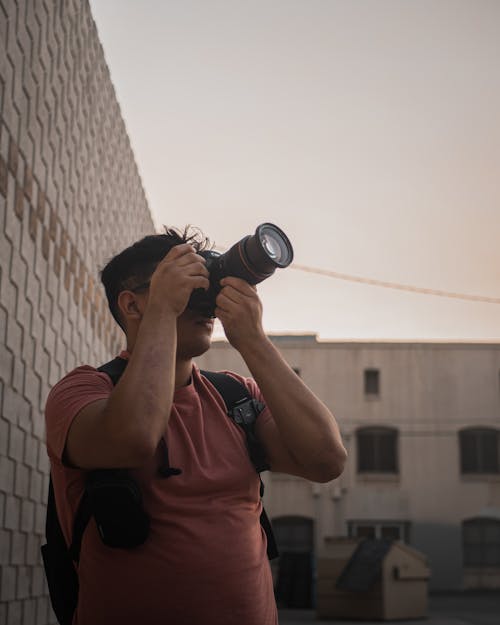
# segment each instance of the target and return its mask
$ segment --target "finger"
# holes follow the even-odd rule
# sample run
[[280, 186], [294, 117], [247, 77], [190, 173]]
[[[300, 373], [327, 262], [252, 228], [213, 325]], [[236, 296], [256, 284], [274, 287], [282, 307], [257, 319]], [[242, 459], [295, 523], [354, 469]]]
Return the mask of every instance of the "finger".
[[216, 300], [216, 306], [220, 307], [223, 310], [227, 313], [232, 313], [236, 312], [237, 314], [241, 314], [242, 310], [242, 302], [236, 302], [228, 297], [222, 292], [217, 295]]
[[209, 278], [209, 272], [204, 264], [193, 264], [188, 267], [189, 274], [192, 275], [200, 275], [206, 278]]
[[165, 258], [174, 259], [178, 258], [186, 254], [193, 253], [195, 254], [196, 252], [195, 248], [189, 243], [186, 243], [173, 246], [170, 251], [166, 254]]
[[237, 289], [233, 287], [228, 285], [224, 286], [222, 290], [228, 289], [228, 293], [230, 293], [233, 299], [238, 298], [238, 301], [244, 302], [248, 304], [253, 301], [257, 301], [259, 299], [255, 287], [245, 283], [245, 288]]
[[221, 296], [234, 303], [239, 305], [244, 304], [248, 304], [248, 296], [244, 294], [229, 286], [225, 286], [220, 292], [220, 296]]
[[178, 266], [185, 266], [192, 263], [201, 263], [205, 265], [206, 263], [205, 259], [200, 255], [195, 252], [187, 252], [181, 256], [174, 259]]
[[190, 275], [202, 275], [208, 277], [209, 273], [204, 262], [200, 261], [193, 260], [192, 262], [183, 262], [182, 260], [175, 264], [184, 272]]
[[228, 312], [220, 307], [217, 306], [214, 311], [214, 315], [223, 323], [228, 320]]
[[216, 298], [216, 305], [222, 310], [227, 312], [231, 307], [232, 306], [234, 306], [234, 302], [221, 293], [219, 293]]
[[220, 281], [221, 286], [229, 286], [235, 289], [245, 295], [250, 296], [257, 291], [255, 285], [251, 285], [245, 281], [239, 278], [232, 276], [227, 276]]
[[199, 284], [199, 288], [203, 288], [206, 292], [208, 290], [210, 286], [210, 282], [208, 278], [201, 277], [197, 279], [197, 284]]
[[205, 291], [209, 289], [210, 283], [208, 279], [208, 278], [201, 276], [191, 276], [189, 279], [189, 285], [193, 290], [197, 288], [201, 288], [205, 290]]

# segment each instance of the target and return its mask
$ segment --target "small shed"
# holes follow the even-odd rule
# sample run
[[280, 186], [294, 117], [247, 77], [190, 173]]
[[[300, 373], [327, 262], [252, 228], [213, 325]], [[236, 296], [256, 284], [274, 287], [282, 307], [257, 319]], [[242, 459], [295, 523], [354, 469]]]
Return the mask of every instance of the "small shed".
[[343, 619], [388, 620], [422, 618], [427, 615], [428, 580], [430, 573], [426, 557], [418, 551], [399, 541], [363, 539], [334, 538], [329, 540], [325, 555], [318, 559], [317, 574], [317, 616], [324, 619], [339, 618]]

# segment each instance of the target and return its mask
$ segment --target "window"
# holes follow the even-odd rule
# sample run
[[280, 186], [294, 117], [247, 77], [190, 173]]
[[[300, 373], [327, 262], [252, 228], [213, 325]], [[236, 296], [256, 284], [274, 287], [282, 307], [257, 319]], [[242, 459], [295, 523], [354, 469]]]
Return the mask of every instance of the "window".
[[312, 552], [314, 548], [314, 533], [313, 520], [307, 518], [295, 516], [281, 517], [273, 519], [273, 529], [280, 551], [293, 552]]
[[272, 520], [276, 541], [279, 546], [280, 556], [278, 561], [274, 560], [271, 565], [274, 569], [276, 582], [275, 587], [276, 599], [279, 606], [289, 608], [308, 609], [312, 608], [313, 586], [313, 570], [312, 566], [314, 547], [314, 522], [310, 519], [299, 517], [279, 517]]
[[366, 396], [371, 397], [376, 397], [380, 395], [380, 373], [378, 369], [365, 369], [364, 374], [364, 392]]
[[459, 431], [460, 457], [461, 472], [464, 474], [479, 474], [500, 473], [499, 455], [500, 439], [500, 431], [493, 428], [470, 428]]
[[465, 567], [500, 567], [500, 520], [484, 518], [477, 518], [464, 521], [462, 524], [462, 532], [464, 563]]
[[375, 427], [371, 428], [361, 428], [356, 432], [357, 446], [357, 460], [358, 472], [394, 473], [398, 472], [397, 442], [398, 434], [396, 429], [384, 427]]
[[408, 541], [409, 527], [409, 523], [405, 521], [348, 521], [348, 533], [349, 537], [360, 538], [372, 538], [392, 540], [399, 540]]

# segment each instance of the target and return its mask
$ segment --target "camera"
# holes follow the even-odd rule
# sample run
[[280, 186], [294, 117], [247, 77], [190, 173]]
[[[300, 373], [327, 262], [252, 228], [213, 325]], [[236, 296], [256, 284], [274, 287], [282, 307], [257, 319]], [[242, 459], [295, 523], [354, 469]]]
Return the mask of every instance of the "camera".
[[285, 268], [293, 261], [293, 248], [285, 233], [278, 227], [271, 223], [263, 223], [258, 226], [254, 234], [246, 236], [235, 244], [226, 252], [222, 254], [212, 250], [198, 252], [201, 256], [205, 258], [209, 276], [210, 285], [208, 290], [200, 289], [194, 289], [187, 307], [209, 317], [213, 317], [216, 305], [215, 300], [221, 288], [220, 280], [228, 275], [240, 278], [252, 285], [259, 283], [272, 275], [277, 268]]

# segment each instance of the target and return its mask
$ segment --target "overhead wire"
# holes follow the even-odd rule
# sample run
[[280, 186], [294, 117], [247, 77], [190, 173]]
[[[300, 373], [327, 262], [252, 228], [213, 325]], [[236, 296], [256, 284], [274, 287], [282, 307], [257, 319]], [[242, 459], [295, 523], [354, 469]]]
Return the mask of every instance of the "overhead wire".
[[[465, 301], [493, 304], [500, 304], [500, 297], [495, 297], [447, 291], [388, 281], [349, 274], [299, 264], [294, 262], [288, 268], [307, 273], [323, 276], [344, 281], [395, 290], [431, 296], [448, 298]], [[218, 245], [214, 248], [221, 253], [227, 251], [228, 247]]]
[[453, 292], [416, 286], [412, 285], [380, 280], [361, 276], [347, 274], [293, 263], [290, 268], [299, 271], [328, 277], [349, 282], [408, 292], [434, 296], [450, 298], [468, 301], [496, 304], [500, 304], [500, 298], [478, 295]]

